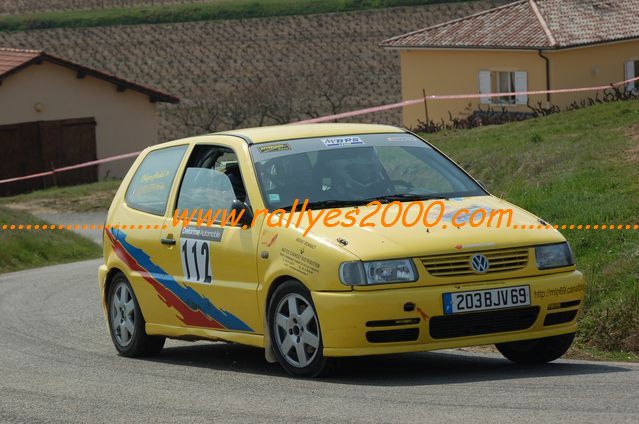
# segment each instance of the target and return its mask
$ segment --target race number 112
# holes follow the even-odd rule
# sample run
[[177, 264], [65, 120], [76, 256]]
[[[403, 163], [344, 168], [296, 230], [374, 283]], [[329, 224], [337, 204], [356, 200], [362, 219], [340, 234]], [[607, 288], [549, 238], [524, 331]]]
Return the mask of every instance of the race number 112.
[[185, 238], [180, 239], [180, 250], [183, 273], [185, 281], [209, 284], [212, 282], [212, 275], [210, 263], [210, 246], [209, 241]]

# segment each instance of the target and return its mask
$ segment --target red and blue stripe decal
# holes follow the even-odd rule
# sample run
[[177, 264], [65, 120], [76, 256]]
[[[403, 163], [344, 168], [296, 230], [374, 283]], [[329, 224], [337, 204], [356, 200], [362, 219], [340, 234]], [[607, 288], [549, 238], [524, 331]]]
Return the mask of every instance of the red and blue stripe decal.
[[134, 246], [127, 241], [125, 232], [118, 229], [109, 229], [104, 231], [111, 242], [116, 255], [133, 271], [138, 272], [156, 291], [161, 300], [168, 306], [174, 308], [178, 313], [178, 318], [187, 326], [234, 330], [238, 331], [253, 332], [251, 328], [236, 316], [215, 306], [208, 298], [204, 297], [191, 288], [180, 284], [159, 266], [151, 261], [150, 257], [142, 250]]

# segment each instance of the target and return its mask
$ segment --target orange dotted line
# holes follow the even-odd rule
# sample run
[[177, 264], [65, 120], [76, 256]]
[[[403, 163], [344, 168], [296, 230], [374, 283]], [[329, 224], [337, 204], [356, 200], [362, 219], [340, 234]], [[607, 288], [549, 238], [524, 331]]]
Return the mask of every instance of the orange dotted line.
[[167, 224], [161, 225], [111, 225], [100, 225], [90, 224], [61, 225], [51, 224], [49, 225], [45, 224], [41, 225], [37, 224], [34, 225], [30, 224], [23, 225], [23, 224], [18, 225], [12, 224], [3, 224], [0, 229], [5, 230], [78, 230], [83, 229], [81, 230], [124, 229], [132, 230], [136, 229], [140, 230], [144, 229], [149, 230], [154, 229], [156, 230], [161, 228], [164, 229], [168, 228]]
[[549, 229], [576, 230], [597, 230], [599, 229], [603, 230], [607, 229], [612, 230], [618, 229], [616, 230], [635, 230], [639, 229], [639, 225], [635, 224], [635, 225], [628, 224], [624, 225], [605, 224], [601, 225], [565, 225], [552, 225], [554, 226], [546, 225], [547, 226], [539, 225], [538, 226], [532, 225], [522, 225], [520, 226], [516, 224], [511, 227], [514, 229]]
[[[168, 225], [100, 225], [90, 224], [60, 225], [52, 224], [48, 225], [30, 224], [4, 224], [0, 226], [1, 230], [91, 230], [113, 229], [134, 230], [155, 230], [168, 228]], [[639, 230], [639, 224], [634, 224], [616, 225], [612, 224], [592, 225], [566, 225], [521, 225], [515, 224], [510, 227], [501, 227], [506, 228], [526, 230], [542, 229], [583, 230]], [[445, 223], [440, 228], [445, 229], [450, 228]]]

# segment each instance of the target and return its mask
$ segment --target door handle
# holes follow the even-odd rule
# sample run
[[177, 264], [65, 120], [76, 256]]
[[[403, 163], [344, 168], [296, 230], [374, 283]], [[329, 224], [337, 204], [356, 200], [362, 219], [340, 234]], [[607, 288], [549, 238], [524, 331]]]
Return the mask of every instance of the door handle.
[[176, 244], [176, 240], [172, 238], [161, 238], [161, 243], [164, 245], [170, 245], [168, 246], [174, 245]]

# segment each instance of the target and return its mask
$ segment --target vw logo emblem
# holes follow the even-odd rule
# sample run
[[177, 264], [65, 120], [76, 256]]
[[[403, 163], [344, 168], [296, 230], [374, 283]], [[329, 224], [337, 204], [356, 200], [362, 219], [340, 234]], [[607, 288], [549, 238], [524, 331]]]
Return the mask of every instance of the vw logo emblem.
[[489, 261], [484, 255], [480, 254], [476, 254], [471, 257], [470, 264], [473, 270], [477, 273], [482, 274], [488, 271], [490, 266]]

